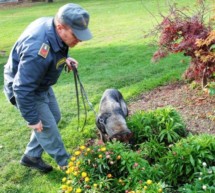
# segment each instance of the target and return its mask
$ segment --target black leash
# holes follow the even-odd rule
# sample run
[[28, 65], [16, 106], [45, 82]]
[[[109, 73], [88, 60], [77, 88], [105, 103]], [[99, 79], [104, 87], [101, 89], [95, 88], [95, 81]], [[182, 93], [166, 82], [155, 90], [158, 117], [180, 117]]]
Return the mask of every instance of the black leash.
[[[86, 100], [91, 109], [97, 117], [97, 114], [93, 107], [92, 103], [89, 100], [87, 94], [79, 77], [78, 71], [75, 65], [71, 62], [70, 63], [71, 67], [72, 67], [74, 78], [75, 85], [76, 97], [77, 104], [78, 118], [78, 124], [77, 131], [80, 125], [80, 109], [79, 92], [79, 88], [80, 90], [82, 101], [82, 102], [84, 106], [85, 117], [83, 127], [81, 128], [81, 132], [82, 131], [86, 124], [87, 118], [87, 111], [85, 101]], [[78, 89], [78, 85], [79, 83], [79, 87]]]

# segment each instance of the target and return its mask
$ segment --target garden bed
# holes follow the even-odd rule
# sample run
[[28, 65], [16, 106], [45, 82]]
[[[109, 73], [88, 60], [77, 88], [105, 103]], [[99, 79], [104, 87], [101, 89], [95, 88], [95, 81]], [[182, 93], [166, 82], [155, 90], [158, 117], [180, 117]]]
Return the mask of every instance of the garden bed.
[[215, 96], [211, 96], [204, 92], [203, 92], [201, 88], [197, 88], [193, 89], [190, 85], [182, 82], [176, 82], [168, 85], [159, 87], [149, 92], [141, 94], [136, 101], [130, 103], [129, 105], [130, 115], [139, 110], [152, 110], [160, 107], [171, 106], [177, 110], [181, 116], [184, 121], [186, 125], [187, 130], [191, 131], [194, 133], [204, 133], [215, 134]]

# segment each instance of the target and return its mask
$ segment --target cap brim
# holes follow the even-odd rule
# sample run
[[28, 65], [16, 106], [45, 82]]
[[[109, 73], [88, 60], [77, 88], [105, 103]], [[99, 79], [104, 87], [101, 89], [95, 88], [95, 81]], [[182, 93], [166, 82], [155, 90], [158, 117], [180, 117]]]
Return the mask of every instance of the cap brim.
[[78, 39], [82, 41], [86, 41], [91, 39], [92, 37], [92, 35], [89, 29], [88, 28], [84, 30], [78, 30], [73, 28], [72, 30], [76, 37]]

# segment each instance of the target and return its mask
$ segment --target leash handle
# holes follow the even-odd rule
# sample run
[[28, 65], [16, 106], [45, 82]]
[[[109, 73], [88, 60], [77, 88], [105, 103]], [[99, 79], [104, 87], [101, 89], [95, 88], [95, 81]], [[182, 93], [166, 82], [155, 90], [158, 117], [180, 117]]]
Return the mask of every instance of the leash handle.
[[72, 71], [77, 73], [77, 67], [76, 67], [74, 62], [70, 62], [71, 68], [72, 66]]

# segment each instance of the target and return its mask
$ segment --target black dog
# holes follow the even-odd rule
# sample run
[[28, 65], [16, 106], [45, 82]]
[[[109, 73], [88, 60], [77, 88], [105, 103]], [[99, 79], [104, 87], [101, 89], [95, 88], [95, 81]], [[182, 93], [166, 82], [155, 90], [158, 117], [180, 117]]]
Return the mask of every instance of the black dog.
[[118, 90], [114, 89], [107, 89], [103, 94], [103, 95], [100, 102], [99, 110], [99, 114], [96, 120], [96, 124], [100, 132], [100, 135], [103, 142], [105, 142], [109, 141], [113, 139], [119, 140], [119, 141], [128, 143], [130, 138], [132, 137], [132, 133], [128, 128], [125, 120], [128, 115], [128, 109], [126, 104], [121, 93]]

